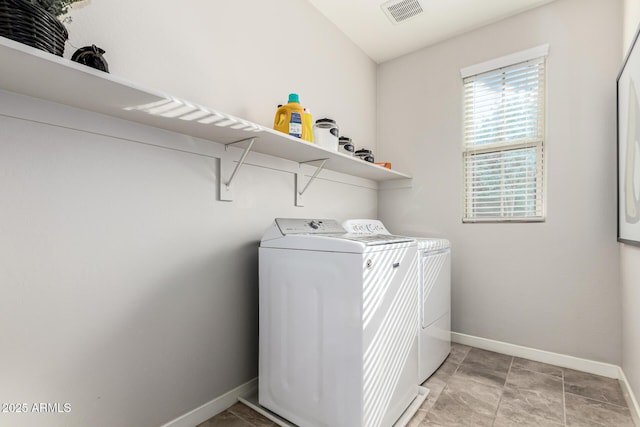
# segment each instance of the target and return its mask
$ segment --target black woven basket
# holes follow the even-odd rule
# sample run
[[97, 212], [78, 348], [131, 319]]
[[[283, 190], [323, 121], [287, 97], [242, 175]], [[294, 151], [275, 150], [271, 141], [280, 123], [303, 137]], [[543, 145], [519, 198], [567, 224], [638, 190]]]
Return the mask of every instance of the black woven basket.
[[64, 54], [65, 43], [68, 38], [68, 34], [66, 29], [62, 23], [54, 16], [42, 8], [30, 3], [25, 0], [0, 0], [0, 35], [16, 41], [54, 54], [60, 56]]

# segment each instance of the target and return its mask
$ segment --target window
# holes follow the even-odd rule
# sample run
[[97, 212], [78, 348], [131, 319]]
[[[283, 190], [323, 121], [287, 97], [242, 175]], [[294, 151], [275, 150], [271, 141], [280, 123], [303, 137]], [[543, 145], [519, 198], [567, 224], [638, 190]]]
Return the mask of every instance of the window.
[[508, 221], [542, 221], [544, 217], [543, 203], [544, 199], [545, 65], [548, 45], [536, 48], [463, 69], [464, 101], [463, 135], [464, 205], [463, 222]]

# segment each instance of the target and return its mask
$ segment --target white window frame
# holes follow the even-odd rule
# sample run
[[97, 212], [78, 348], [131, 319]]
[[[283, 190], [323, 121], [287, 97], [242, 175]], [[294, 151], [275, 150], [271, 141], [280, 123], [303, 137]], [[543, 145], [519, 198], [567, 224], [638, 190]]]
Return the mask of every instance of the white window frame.
[[[541, 91], [542, 127], [540, 137], [523, 141], [506, 142], [502, 140], [495, 143], [473, 144], [473, 138], [469, 139], [465, 130], [469, 124], [467, 120], [468, 114], [467, 108], [469, 104], [465, 102], [465, 93], [464, 84], [465, 80], [472, 80], [476, 76], [493, 73], [497, 76], [505, 70], [514, 67], [523, 65], [527, 62], [541, 60], [543, 71], [546, 75], [546, 59], [550, 46], [546, 44], [461, 69], [461, 75], [463, 82], [463, 126], [462, 139], [463, 183], [463, 222], [467, 223], [488, 222], [544, 222], [546, 217], [546, 143], [546, 90], [543, 77]], [[504, 180], [501, 179], [500, 206], [500, 213], [495, 216], [479, 216], [476, 208], [471, 202], [475, 198], [469, 171], [472, 156], [495, 153], [499, 155], [521, 149], [536, 149], [536, 175], [535, 184], [536, 206], [534, 215], [513, 215], [504, 210], [510, 205], [505, 201], [503, 191]], [[500, 164], [504, 165], [506, 160], [502, 159]]]

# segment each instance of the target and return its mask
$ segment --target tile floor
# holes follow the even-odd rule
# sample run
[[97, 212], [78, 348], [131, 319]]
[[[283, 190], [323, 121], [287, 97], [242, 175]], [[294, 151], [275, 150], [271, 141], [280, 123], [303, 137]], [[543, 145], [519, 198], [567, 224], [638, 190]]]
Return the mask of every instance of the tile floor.
[[[407, 427], [430, 426], [458, 426], [489, 427], [534, 426], [538, 427], [557, 426], [635, 427], [617, 380], [607, 378], [453, 343], [451, 354], [434, 374], [424, 384], [431, 392]], [[271, 421], [239, 403], [198, 426], [199, 427], [267, 427], [276, 426]]]

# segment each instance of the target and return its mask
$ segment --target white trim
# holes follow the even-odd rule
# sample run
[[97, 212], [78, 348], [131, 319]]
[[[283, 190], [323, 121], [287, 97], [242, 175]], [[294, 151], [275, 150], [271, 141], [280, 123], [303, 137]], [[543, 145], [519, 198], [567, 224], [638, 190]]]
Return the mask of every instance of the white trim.
[[160, 427], [193, 427], [198, 425], [229, 408], [237, 402], [239, 397], [253, 394], [257, 391], [258, 383], [257, 377], [241, 385], [226, 393], [175, 419]]
[[469, 66], [461, 69], [461, 76], [464, 78], [483, 73], [489, 71], [512, 65], [548, 55], [549, 49], [549, 44], [545, 44], [533, 48], [510, 54], [474, 65]]
[[619, 380], [621, 384], [623, 390], [623, 394], [627, 403], [629, 409], [634, 422], [636, 426], [640, 426], [640, 406], [626, 377], [622, 368], [619, 368]]
[[452, 342], [463, 344], [478, 348], [527, 359], [594, 374], [611, 378], [620, 379], [620, 366], [576, 357], [522, 346], [484, 338], [453, 332], [452, 331], [451, 336]]

